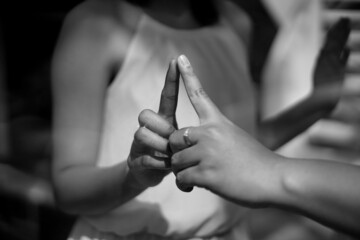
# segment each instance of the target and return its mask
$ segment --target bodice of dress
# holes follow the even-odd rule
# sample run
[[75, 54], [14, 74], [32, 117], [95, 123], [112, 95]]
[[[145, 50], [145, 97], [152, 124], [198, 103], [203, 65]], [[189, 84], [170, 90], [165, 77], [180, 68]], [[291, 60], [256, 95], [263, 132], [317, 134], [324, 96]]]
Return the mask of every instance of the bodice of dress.
[[[188, 57], [207, 94], [228, 118], [250, 133], [255, 133], [255, 91], [250, 79], [245, 46], [241, 40], [230, 27], [224, 18], [220, 17], [220, 21], [215, 25], [192, 30], [181, 30], [173, 29], [156, 21], [144, 13], [139, 21], [137, 30], [128, 50], [125, 60], [115, 79], [108, 90], [101, 148], [98, 165], [102, 167], [110, 166], [126, 160], [129, 153], [134, 133], [138, 126], [138, 115], [144, 109], [158, 110], [161, 91], [163, 86], [168, 65], [170, 60], [184, 54]], [[146, 190], [134, 199], [122, 206], [104, 215], [84, 219], [101, 231], [110, 232], [123, 236], [141, 232], [181, 239], [190, 236], [205, 236], [226, 231], [231, 226], [240, 221], [246, 210], [221, 198], [207, 190], [196, 188], [190, 193], [185, 193], [176, 188], [174, 175], [169, 173], [159, 185]], [[198, 118], [188, 98], [182, 81], [180, 87], [178, 105], [176, 113], [179, 128], [200, 124]]]

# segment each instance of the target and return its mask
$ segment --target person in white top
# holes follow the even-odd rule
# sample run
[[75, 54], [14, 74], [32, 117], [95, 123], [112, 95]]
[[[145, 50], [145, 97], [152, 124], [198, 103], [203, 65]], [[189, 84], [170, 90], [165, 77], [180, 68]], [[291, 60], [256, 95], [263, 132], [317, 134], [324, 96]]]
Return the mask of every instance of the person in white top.
[[[246, 239], [243, 222], [249, 209], [237, 205], [203, 189], [196, 188], [189, 193], [183, 192], [176, 186], [175, 177], [168, 165], [171, 153], [168, 148], [168, 137], [177, 128], [199, 124], [197, 116], [188, 99], [183, 85], [166, 90], [162, 102], [160, 96], [169, 61], [183, 52], [190, 57], [207, 92], [228, 118], [254, 136], [261, 136], [268, 146], [277, 147], [299, 132], [317, 118], [326, 115], [336, 102], [336, 98], [307, 109], [301, 118], [291, 119], [285, 127], [289, 129], [274, 139], [269, 137], [272, 123], [258, 129], [257, 116], [257, 92], [250, 79], [247, 57], [250, 32], [250, 21], [244, 12], [230, 1], [212, 1], [158, 0], [148, 1], [88, 0], [73, 9], [66, 18], [54, 54], [52, 65], [52, 76], [54, 109], [53, 180], [57, 203], [63, 210], [80, 217], [68, 239]], [[294, 123], [305, 119], [309, 121], [292, 131]], [[169, 74], [176, 74], [176, 63], [172, 61]], [[177, 106], [174, 108], [174, 91], [178, 91]], [[149, 128], [148, 120], [157, 122], [154, 129]], [[149, 135], [153, 136], [150, 142], [143, 140]], [[258, 133], [259, 129], [267, 134]]]

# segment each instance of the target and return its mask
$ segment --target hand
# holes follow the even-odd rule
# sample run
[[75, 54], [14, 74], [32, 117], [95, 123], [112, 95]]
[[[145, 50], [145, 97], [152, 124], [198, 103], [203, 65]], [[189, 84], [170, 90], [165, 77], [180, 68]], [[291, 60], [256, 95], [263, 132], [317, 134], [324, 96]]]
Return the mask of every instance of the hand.
[[345, 74], [347, 60], [349, 56], [349, 50], [345, 47], [350, 33], [350, 21], [346, 18], [342, 18], [331, 27], [327, 34], [324, 45], [318, 57], [314, 73], [314, 89], [312, 96], [317, 98], [323, 101], [330, 106], [330, 110], [336, 105], [340, 97]]
[[[339, 99], [339, 94], [340, 86], [333, 92], [325, 92], [325, 98], [332, 99], [333, 102], [339, 100], [336, 107], [332, 112], [329, 120], [324, 120], [319, 123], [312, 129], [311, 129], [309, 137], [310, 143], [323, 147], [329, 147], [342, 152], [345, 151], [359, 151], [359, 122], [360, 118], [359, 97], [359, 91], [357, 87], [359, 76], [353, 73], [359, 72], [357, 68], [349, 70], [353, 72], [347, 77], [341, 90], [341, 98]], [[349, 54], [349, 51], [343, 46], [345, 45], [349, 34], [350, 28], [348, 19], [343, 19], [334, 25], [333, 29], [329, 31], [327, 43], [325, 44], [324, 49], [327, 49], [328, 55], [335, 52], [343, 51], [341, 56], [342, 60], [336, 57], [340, 53], [333, 54], [332, 59], [338, 59], [332, 66], [326, 67], [326, 59], [323, 59], [323, 68], [329, 69], [326, 77], [326, 74], [321, 78], [318, 73], [319, 86], [321, 83], [321, 79], [331, 79], [336, 82], [336, 79], [340, 79], [339, 83], [341, 83], [346, 73], [345, 65]], [[348, 66], [355, 66], [357, 65], [352, 63], [350, 57], [350, 62]], [[321, 57], [318, 64], [321, 63]], [[355, 45], [353, 43], [349, 45]]]
[[[199, 117], [201, 124], [197, 127], [192, 127], [178, 130], [171, 134], [169, 141], [173, 154], [171, 161], [171, 165], [177, 179], [179, 186], [184, 189], [194, 186], [204, 187], [226, 198], [239, 203], [251, 205], [265, 203], [264, 196], [272, 189], [265, 187], [277, 176], [273, 172], [275, 155], [257, 142], [249, 135], [244, 131], [236, 126], [224, 116], [206, 94], [187, 59], [181, 55], [178, 60], [179, 70], [184, 82], [189, 98]], [[189, 129], [186, 135], [186, 129]]]
[[158, 114], [150, 110], [145, 110], [140, 113], [139, 120], [140, 127], [135, 133], [131, 149], [127, 162], [131, 173], [135, 178], [141, 187], [145, 187], [154, 186], [160, 183], [165, 176], [170, 172], [170, 159], [171, 154], [169, 150], [168, 138], [172, 132], [176, 130], [177, 128], [175, 113], [177, 105], [179, 82], [179, 73], [174, 59], [170, 64], [166, 77], [164, 87], [162, 91]]

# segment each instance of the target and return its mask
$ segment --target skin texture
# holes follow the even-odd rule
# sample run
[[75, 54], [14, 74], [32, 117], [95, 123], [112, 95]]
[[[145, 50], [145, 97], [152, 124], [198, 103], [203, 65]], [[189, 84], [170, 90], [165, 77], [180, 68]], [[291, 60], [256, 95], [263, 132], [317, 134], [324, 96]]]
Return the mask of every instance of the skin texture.
[[192, 144], [188, 146], [184, 139], [185, 129], [179, 129], [170, 136], [170, 146], [174, 153], [171, 159], [171, 166], [176, 175], [179, 184], [184, 188], [195, 186], [206, 188], [215, 193], [238, 204], [257, 208], [266, 206], [270, 206], [287, 210], [305, 215], [323, 224], [352, 235], [359, 237], [360, 233], [358, 226], [360, 219], [360, 186], [360, 167], [353, 165], [316, 159], [296, 159], [286, 158], [273, 153], [227, 119], [224, 116], [206, 94], [188, 61], [183, 55], [178, 58], [178, 65], [190, 100], [200, 119], [200, 127], [189, 127], [188, 137]]

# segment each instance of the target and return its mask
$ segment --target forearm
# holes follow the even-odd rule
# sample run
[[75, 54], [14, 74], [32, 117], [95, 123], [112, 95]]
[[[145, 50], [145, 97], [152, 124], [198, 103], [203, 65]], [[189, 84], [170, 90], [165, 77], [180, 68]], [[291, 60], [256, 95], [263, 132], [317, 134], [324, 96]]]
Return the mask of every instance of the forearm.
[[54, 178], [56, 198], [59, 205], [64, 211], [78, 215], [87, 215], [100, 214], [112, 209], [124, 203], [133, 198], [143, 191], [145, 188], [139, 185], [129, 172], [126, 162], [114, 166], [102, 168], [90, 165], [86, 166], [71, 166], [57, 173]]
[[272, 118], [264, 121], [259, 124], [259, 141], [271, 150], [275, 150], [282, 146], [303, 132], [307, 129], [313, 124], [320, 119], [327, 116], [331, 112], [333, 105], [327, 103], [325, 99], [317, 98], [317, 99], [309, 97], [300, 102], [293, 107], [285, 111], [279, 115]]
[[278, 165], [277, 172], [279, 179], [280, 187], [271, 189], [281, 189], [277, 192], [275, 191], [271, 201], [274, 206], [286, 209], [290, 209], [313, 219], [323, 224], [338, 230], [343, 231], [349, 234], [360, 236], [360, 230], [359, 226], [360, 220], [360, 167], [352, 165], [322, 160], [285, 159]]

